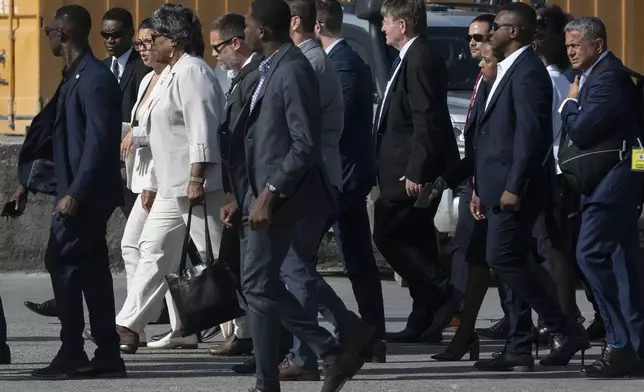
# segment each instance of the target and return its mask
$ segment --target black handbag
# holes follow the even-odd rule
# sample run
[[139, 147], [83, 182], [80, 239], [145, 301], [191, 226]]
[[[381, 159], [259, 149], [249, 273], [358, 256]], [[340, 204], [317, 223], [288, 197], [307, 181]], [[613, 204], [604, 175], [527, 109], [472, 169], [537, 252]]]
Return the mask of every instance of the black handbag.
[[[214, 258], [207, 221], [207, 210], [204, 202], [204, 215], [207, 258], [205, 262], [193, 266], [184, 270], [178, 274], [168, 274], [166, 277], [172, 297], [176, 305], [179, 318], [182, 324], [181, 331], [182, 336], [188, 336], [240, 317], [246, 313], [240, 307], [237, 289], [238, 283], [225, 264]], [[189, 242], [192, 213], [192, 205], [189, 212], [181, 259], [181, 264], [185, 265]]]

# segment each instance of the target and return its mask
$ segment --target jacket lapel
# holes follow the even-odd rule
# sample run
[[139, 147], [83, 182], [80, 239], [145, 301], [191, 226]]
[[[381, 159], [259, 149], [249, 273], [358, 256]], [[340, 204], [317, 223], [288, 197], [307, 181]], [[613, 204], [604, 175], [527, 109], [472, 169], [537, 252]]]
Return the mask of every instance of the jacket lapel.
[[136, 61], [140, 58], [138, 52], [132, 50], [127, 62], [120, 80], [120, 85], [121, 91], [125, 90], [132, 76], [136, 65]]
[[64, 111], [67, 106], [68, 101], [72, 95], [74, 91], [77, 84], [82, 76], [83, 71], [87, 64], [88, 60], [88, 56], [94, 56], [91, 52], [86, 54], [80, 62], [75, 70], [73, 75], [69, 75], [70, 80], [68, 81], [69, 85], [65, 90], [65, 95], [59, 97], [59, 101], [56, 120], [54, 124], [54, 129], [64, 116], [59, 114]]
[[[280, 48], [272, 59], [271, 64], [264, 79], [257, 96], [255, 105], [250, 113], [253, 114], [260, 106], [266, 90], [267, 86], [274, 71], [277, 67], [280, 60], [285, 56], [287, 52], [295, 48], [294, 43], [286, 43]], [[246, 104], [250, 105], [251, 101]]]
[[484, 105], [484, 112], [481, 118], [482, 121], [491, 112], [504, 88], [506, 86], [512, 75], [522, 61], [529, 55], [534, 53], [530, 47], [523, 51], [519, 56], [505, 73], [496, 88], [490, 100], [489, 104], [486, 109]]
[[[150, 73], [143, 79], [137, 94], [137, 100], [135, 104], [132, 109], [132, 113], [131, 117], [130, 122], [133, 123], [137, 112], [142, 103], [141, 100], [143, 96], [146, 92], [155, 74]], [[151, 93], [148, 99], [153, 98]]]

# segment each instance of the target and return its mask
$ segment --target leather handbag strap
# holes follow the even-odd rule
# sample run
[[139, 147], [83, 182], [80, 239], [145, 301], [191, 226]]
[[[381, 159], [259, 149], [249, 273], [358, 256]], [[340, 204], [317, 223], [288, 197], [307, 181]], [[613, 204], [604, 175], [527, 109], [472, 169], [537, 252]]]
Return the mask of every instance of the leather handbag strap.
[[[206, 255], [207, 259], [205, 263], [213, 264], [215, 260], [210, 236], [209, 227], [207, 220], [208, 214], [205, 199], [203, 203], [204, 215], [205, 232], [206, 250]], [[182, 250], [181, 261], [181, 265], [185, 265], [186, 260], [188, 252], [188, 245], [190, 241], [190, 233], [192, 221], [193, 209], [194, 206], [191, 204], [189, 208], [187, 224], [186, 225], [186, 231]]]

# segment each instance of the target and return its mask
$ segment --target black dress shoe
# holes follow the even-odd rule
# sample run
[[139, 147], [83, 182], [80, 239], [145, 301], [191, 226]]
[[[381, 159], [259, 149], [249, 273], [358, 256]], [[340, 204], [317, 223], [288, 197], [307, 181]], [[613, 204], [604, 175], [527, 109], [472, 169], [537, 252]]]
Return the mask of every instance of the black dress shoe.
[[541, 344], [550, 345], [551, 343], [551, 335], [550, 330], [546, 327], [540, 327], [537, 332], [538, 336], [537, 338]]
[[253, 348], [253, 343], [251, 338], [245, 339], [240, 339], [236, 337], [233, 333], [222, 345], [208, 349], [209, 355], [218, 356], [232, 356], [251, 355]]
[[255, 374], [256, 372], [256, 364], [255, 357], [251, 357], [251, 358], [240, 364], [236, 364], [232, 366], [232, 371], [238, 374]]
[[605, 331], [605, 326], [602, 319], [594, 319], [591, 323], [586, 330], [589, 340], [594, 341], [599, 341], [605, 339], [606, 334]]
[[198, 335], [198, 339], [200, 343], [201, 343], [207, 342], [214, 339], [215, 337], [221, 333], [221, 329], [220, 326], [216, 326], [209, 329], [202, 331]]
[[488, 339], [500, 340], [504, 340], [508, 338], [509, 334], [509, 321], [504, 317], [496, 322], [495, 324], [488, 328], [475, 329], [475, 331], [480, 337]]
[[543, 366], [567, 366], [571, 359], [577, 352], [581, 351], [581, 355], [582, 367], [584, 363], [584, 357], [585, 351], [591, 348], [591, 344], [587, 336], [585, 329], [581, 325], [574, 323], [566, 334], [554, 334], [552, 340], [552, 346], [549, 355], [539, 363]]
[[10, 348], [5, 344], [1, 345], [0, 346], [0, 365], [6, 365], [11, 364], [11, 355]]
[[24, 304], [28, 309], [42, 316], [47, 317], [58, 317], [57, 307], [56, 304], [55, 299], [51, 299], [39, 304], [27, 300]]
[[519, 354], [504, 352], [499, 356], [491, 359], [482, 360], [475, 362], [474, 367], [483, 371], [511, 371], [530, 372], [534, 370], [534, 359], [532, 354]]
[[362, 351], [361, 353], [366, 362], [373, 363], [386, 363], [387, 349], [386, 344], [383, 340], [377, 339], [372, 342], [370, 347]]
[[122, 362], [118, 365], [106, 366], [96, 364], [93, 360], [89, 365], [75, 370], [68, 374], [69, 378], [76, 379], [112, 378], [126, 378], [126, 370], [125, 366]]
[[396, 343], [415, 343], [421, 341], [421, 334], [420, 332], [405, 328], [405, 329], [399, 332], [394, 333], [386, 332], [384, 340], [387, 342]]
[[617, 378], [626, 377], [639, 374], [641, 370], [641, 364], [636, 353], [632, 347], [630, 345], [619, 349], [608, 346], [604, 346], [600, 356], [593, 364], [583, 367], [581, 373], [585, 376], [591, 378]]
[[81, 368], [89, 366], [90, 362], [85, 353], [79, 354], [76, 359], [71, 360], [68, 358], [75, 358], [70, 356], [64, 356], [59, 353], [54, 359], [51, 364], [44, 368], [32, 371], [31, 376], [37, 379], [48, 380], [63, 380], [69, 378], [69, 374]]

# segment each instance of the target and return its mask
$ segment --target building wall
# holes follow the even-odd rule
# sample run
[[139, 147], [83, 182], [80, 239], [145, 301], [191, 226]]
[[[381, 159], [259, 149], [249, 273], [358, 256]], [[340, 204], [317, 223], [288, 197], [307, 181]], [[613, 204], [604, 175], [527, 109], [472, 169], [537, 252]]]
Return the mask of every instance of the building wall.
[[[19, 120], [15, 123], [15, 129], [9, 129], [7, 118], [10, 92], [9, 85], [0, 84], [0, 134], [23, 134], [31, 119], [40, 109], [43, 103], [52, 96], [61, 77], [62, 62], [51, 54], [48, 41], [43, 32], [42, 26], [47, 24], [57, 8], [70, 4], [79, 4], [88, 9], [92, 15], [93, 25], [91, 37], [91, 45], [97, 57], [102, 58], [106, 55], [100, 35], [100, 20], [106, 10], [113, 7], [122, 7], [127, 9], [134, 15], [136, 25], [143, 19], [151, 15], [154, 10], [170, 0], [14, 0], [15, 21], [13, 27], [15, 34], [15, 64], [12, 70], [9, 60], [0, 65], [0, 79], [10, 82], [15, 71], [15, 101], [14, 108]], [[184, 4], [196, 10], [203, 25], [206, 38], [212, 22], [215, 18], [227, 12], [245, 13], [251, 0], [174, 0], [171, 2]], [[4, 48], [9, 54], [10, 48], [9, 34], [10, 30], [8, 17], [10, 0], [0, 0], [0, 54]], [[216, 65], [208, 49], [205, 58], [211, 65]]]

